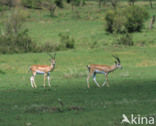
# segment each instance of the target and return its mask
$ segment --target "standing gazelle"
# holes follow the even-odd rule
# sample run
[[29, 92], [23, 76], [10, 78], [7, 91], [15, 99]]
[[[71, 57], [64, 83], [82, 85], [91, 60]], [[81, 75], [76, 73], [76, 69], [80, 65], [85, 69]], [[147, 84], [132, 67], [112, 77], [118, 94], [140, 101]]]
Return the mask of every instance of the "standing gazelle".
[[45, 87], [46, 86], [45, 83], [47, 77], [49, 88], [51, 86], [50, 83], [50, 73], [53, 69], [54, 71], [55, 65], [55, 60], [56, 52], [53, 57], [51, 54], [47, 54], [51, 57], [51, 65], [33, 65], [30, 67], [31, 73], [32, 71], [32, 76], [30, 78], [31, 85], [33, 88], [37, 88], [35, 81], [35, 78], [36, 74], [43, 74], [44, 76], [44, 82], [43, 86]]
[[104, 74], [106, 78], [106, 79], [102, 85], [103, 87], [107, 82], [107, 86], [109, 87], [108, 78], [108, 74], [112, 72], [118, 68], [120, 68], [121, 70], [122, 66], [120, 64], [120, 59], [118, 57], [114, 56], [113, 56], [116, 60], [114, 65], [111, 66], [105, 65], [91, 64], [87, 66], [89, 71], [89, 73], [87, 79], [88, 88], [90, 88], [89, 81], [90, 76], [94, 75], [93, 76], [93, 80], [99, 88], [100, 86], [96, 80], [96, 75], [97, 73]]

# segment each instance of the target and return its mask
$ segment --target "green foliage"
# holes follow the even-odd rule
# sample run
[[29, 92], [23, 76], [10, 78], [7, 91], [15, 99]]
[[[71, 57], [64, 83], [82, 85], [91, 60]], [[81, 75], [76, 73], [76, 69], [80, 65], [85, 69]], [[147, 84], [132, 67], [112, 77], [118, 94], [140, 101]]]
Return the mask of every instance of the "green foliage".
[[64, 49], [68, 48], [71, 49], [75, 47], [75, 42], [74, 38], [71, 37], [67, 34], [59, 34], [60, 40], [60, 49]]
[[31, 38], [29, 37], [27, 33], [29, 31], [25, 30], [21, 32], [16, 34], [16, 35], [9, 34], [5, 35], [1, 35], [0, 38], [0, 43], [1, 47], [0, 48], [0, 53], [21, 53], [33, 51], [36, 46], [36, 44], [32, 42]]
[[59, 49], [59, 45], [55, 43], [49, 42], [47, 42], [43, 44], [37, 46], [36, 52], [49, 52], [58, 51]]
[[136, 0], [128, 0], [128, 1], [130, 5], [134, 5], [134, 4]]
[[25, 7], [29, 8], [40, 9], [42, 5], [42, 0], [22, 0], [22, 5]]
[[134, 44], [132, 37], [129, 33], [125, 33], [127, 34], [124, 34], [118, 38], [117, 39], [117, 44], [122, 45], [131, 46], [135, 45]]
[[[122, 114], [124, 113], [128, 116], [133, 113], [143, 116], [147, 115], [148, 117], [155, 116], [156, 110], [155, 106], [156, 92], [155, 78], [156, 76], [155, 66], [156, 60], [155, 55], [156, 47], [147, 47], [117, 48], [109, 47], [111, 48], [87, 50], [87, 49], [64, 51], [57, 52], [56, 57], [56, 69], [50, 74], [51, 80], [51, 88], [47, 87], [43, 88], [43, 75], [37, 75], [35, 79], [38, 87], [39, 88], [33, 89], [30, 83], [31, 72], [27, 73], [29, 66], [35, 64], [50, 64], [49, 57], [46, 53], [29, 53], [25, 54], [3, 55], [0, 56], [0, 111], [1, 126], [74, 126], [127, 126], [130, 124], [121, 124]], [[110, 88], [104, 87], [98, 88], [90, 77], [90, 89], [87, 89], [86, 74], [88, 74], [86, 65], [90, 63], [108, 64], [109, 65], [113, 64], [114, 59], [111, 56], [111, 54], [116, 54], [120, 57], [123, 68], [124, 69], [115, 71], [109, 75]], [[105, 78], [104, 75], [97, 74], [97, 79], [98, 83], [102, 84]], [[64, 107], [61, 108], [60, 102], [64, 103]], [[58, 111], [58, 108], [62, 109], [65, 111]], [[140, 125], [144, 126], [148, 125]]]
[[67, 3], [70, 3], [75, 6], [81, 6], [85, 5], [85, 0], [67, 0]]
[[63, 0], [55, 0], [55, 2], [53, 3], [55, 3], [57, 7], [63, 8], [64, 7], [63, 4]]
[[63, 8], [63, 0], [22, 0], [23, 7], [24, 6], [28, 8], [41, 9], [42, 7], [42, 5], [43, 7], [45, 3], [46, 5], [47, 6], [51, 6], [51, 4], [54, 4], [58, 7]]
[[130, 32], [141, 31], [141, 29], [142, 29], [144, 25], [143, 26], [144, 21], [148, 18], [148, 12], [143, 8], [136, 6], [131, 6], [129, 7], [123, 8], [119, 9], [119, 8], [115, 10], [109, 10], [106, 14], [105, 18], [106, 22], [106, 31], [110, 32], [113, 33], [111, 32], [121, 33]]
[[9, 7], [4, 5], [0, 5], [0, 12], [4, 11], [9, 9]]
[[48, 10], [49, 8], [50, 16], [52, 17], [56, 16], [55, 15], [56, 6], [54, 4], [50, 4]]
[[128, 32], [141, 31], [141, 29], [142, 29], [144, 25], [143, 26], [144, 21], [148, 19], [148, 12], [143, 8], [137, 6], [133, 6], [131, 7], [127, 7], [129, 8], [125, 9], [126, 19], [127, 17], [126, 27], [128, 30]]
[[8, 20], [9, 21], [5, 22], [5, 27], [3, 35], [1, 32], [0, 37], [0, 45], [3, 45], [0, 48], [0, 53], [17, 53], [33, 51], [36, 45], [36, 44], [32, 42], [32, 41], [28, 34], [28, 29], [24, 29], [23, 30], [22, 25], [24, 22], [24, 17], [21, 15], [22, 14], [17, 11], [19, 10], [14, 10], [8, 18]]

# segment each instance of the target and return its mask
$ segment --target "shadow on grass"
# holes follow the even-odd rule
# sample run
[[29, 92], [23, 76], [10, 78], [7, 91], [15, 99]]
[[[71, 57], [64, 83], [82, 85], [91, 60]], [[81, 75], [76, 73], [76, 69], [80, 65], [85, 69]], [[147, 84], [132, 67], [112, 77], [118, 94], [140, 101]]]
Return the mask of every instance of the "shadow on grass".
[[[59, 86], [55, 87], [53, 84], [51, 88], [48, 87], [44, 89], [43, 86], [38, 86], [38, 88], [34, 89], [30, 87], [25, 86], [20, 89], [17, 88], [19, 87], [14, 88], [10, 87], [6, 89], [0, 89], [0, 93], [1, 99], [0, 104], [3, 103], [10, 105], [17, 104], [23, 106], [27, 105], [27, 106], [35, 104], [39, 105], [40, 106], [35, 106], [35, 110], [33, 105], [32, 108], [28, 108], [28, 112], [30, 111], [44, 111], [59, 112], [63, 107], [61, 108], [57, 106], [58, 104], [58, 99], [62, 99], [63, 103], [67, 106], [64, 110], [64, 111], [69, 110], [74, 110], [78, 111], [79, 110], [83, 110], [83, 109], [86, 105], [94, 103], [99, 104], [102, 102], [110, 104], [119, 104], [123, 102], [123, 104], [132, 103], [135, 101], [141, 101], [140, 104], [142, 101], [149, 102], [154, 102], [156, 94], [155, 93], [156, 88], [155, 81], [153, 80], [146, 80], [142, 81], [138, 80], [121, 80], [117, 82], [113, 81], [111, 83], [109, 88], [107, 87], [97, 88], [95, 84], [91, 82], [91, 86], [89, 90], [87, 87], [86, 82], [82, 81], [77, 81], [73, 80], [65, 86], [63, 82], [59, 83]], [[80, 82], [84, 82], [83, 86], [82, 83], [80, 86]], [[54, 107], [48, 107], [52, 105]]]
[[5, 74], [5, 72], [1, 70], [0, 69], [0, 74]]

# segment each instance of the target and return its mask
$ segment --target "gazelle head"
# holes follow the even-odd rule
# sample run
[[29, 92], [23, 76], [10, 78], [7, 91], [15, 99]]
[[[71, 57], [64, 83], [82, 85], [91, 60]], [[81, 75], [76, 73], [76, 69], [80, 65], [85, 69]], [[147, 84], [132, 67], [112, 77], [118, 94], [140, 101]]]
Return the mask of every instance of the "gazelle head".
[[119, 57], [113, 55], [113, 56], [116, 60], [115, 63], [116, 67], [122, 69], [122, 66], [121, 66]]
[[48, 54], [51, 58], [51, 64], [53, 65], [57, 64], [56, 63], [55, 59], [56, 53], [53, 55], [52, 56], [49, 52]]

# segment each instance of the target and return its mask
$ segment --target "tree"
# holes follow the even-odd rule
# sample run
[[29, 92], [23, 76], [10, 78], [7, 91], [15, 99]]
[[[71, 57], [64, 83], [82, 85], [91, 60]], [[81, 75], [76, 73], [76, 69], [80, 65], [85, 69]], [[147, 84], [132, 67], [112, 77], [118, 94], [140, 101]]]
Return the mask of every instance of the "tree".
[[98, 5], [100, 9], [102, 4], [106, 4], [106, 2], [110, 1], [108, 0], [98, 0]]
[[150, 24], [149, 29], [152, 29], [155, 22], [155, 15], [153, 16], [152, 17]]
[[153, 8], [152, 1], [153, 0], [149, 0], [149, 1], [151, 8]]
[[133, 7], [136, 0], [128, 0], [129, 4], [129, 5], [133, 5]]
[[49, 8], [50, 15], [53, 17], [55, 14], [54, 14], [56, 9], [56, 5], [52, 4], [51, 4]]
[[74, 6], [81, 6], [85, 5], [85, 0], [67, 0], [65, 1], [69, 4], [71, 4], [72, 8], [72, 12], [74, 10]]
[[120, 0], [113, 0], [109, 1], [111, 2], [113, 8], [116, 8], [119, 1]]

